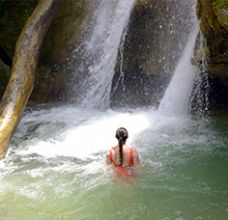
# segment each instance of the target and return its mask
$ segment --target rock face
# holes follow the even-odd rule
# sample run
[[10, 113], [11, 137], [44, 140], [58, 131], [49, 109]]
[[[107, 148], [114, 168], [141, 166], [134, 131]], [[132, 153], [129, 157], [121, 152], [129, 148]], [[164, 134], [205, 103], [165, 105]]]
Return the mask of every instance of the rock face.
[[[167, 0], [137, 0], [132, 13], [124, 45], [119, 52], [119, 59], [113, 81], [113, 85], [111, 101], [112, 106], [125, 105], [149, 105], [152, 103], [158, 103], [169, 81], [181, 52], [186, 42], [192, 13], [192, 8], [191, 1]], [[50, 29], [45, 40], [36, 76], [35, 86], [29, 102], [41, 103], [51, 101], [62, 100], [66, 101], [68, 83], [71, 79], [72, 75], [71, 62], [72, 52], [82, 43], [89, 28], [91, 16], [96, 1], [84, 0], [76, 1], [72, 0], [63, 1]], [[35, 1], [18, 1], [5, 4], [7, 11], [5, 22], [2, 20], [4, 31], [0, 33], [0, 39], [7, 33], [15, 33], [6, 37], [2, 41], [5, 49], [12, 58], [16, 40], [24, 24], [37, 2]], [[9, 67], [1, 63], [0, 68], [8, 76], [10, 71]], [[81, 53], [74, 53], [74, 60], [77, 65], [77, 57]], [[125, 76], [122, 80], [123, 84], [118, 82], [121, 75]], [[7, 82], [7, 77], [2, 81]], [[14, 16], [19, 18], [15, 21]]]
[[112, 106], [141, 105], [158, 105], [161, 98], [174, 71], [174, 69], [187, 41], [189, 32], [192, 25], [192, 18], [194, 15], [192, 1], [166, 0], [137, 0], [132, 13], [123, 47], [119, 50], [119, 58], [113, 82], [111, 102]]
[[208, 66], [209, 73], [213, 75], [228, 76], [228, 18], [228, 2], [223, 0], [212, 1], [200, 0], [198, 2], [198, 15], [200, 24], [200, 28], [206, 40], [206, 48], [204, 48], [206, 51], [206, 58]]
[[[32, 94], [30, 98], [30, 102], [40, 103], [61, 100], [71, 76], [69, 71], [65, 70], [67, 69], [68, 60], [73, 50], [78, 47], [80, 43], [81, 43], [89, 25], [91, 12], [93, 9], [94, 1], [86, 0], [79, 0], [77, 1], [71, 0], [61, 1], [61, 5], [59, 10], [48, 33], [44, 43], [36, 76], [35, 86]], [[0, 15], [2, 15], [0, 22], [1, 26], [0, 35], [0, 46], [8, 53], [11, 58], [13, 57], [16, 41], [27, 19], [31, 14], [37, 3], [36, 0], [29, 1], [25, 0], [23, 1], [3, 1], [0, 5]], [[8, 79], [10, 72], [10, 68], [0, 60], [0, 69], [1, 73], [0, 84], [0, 97], [1, 97]]]
[[206, 68], [208, 73], [209, 79], [209, 85], [210, 87], [208, 95], [211, 110], [212, 109], [228, 108], [227, 94], [228, 92], [228, 0], [218, 0], [212, 1], [202, 0], [198, 0], [197, 9], [197, 14], [199, 19], [200, 27], [203, 37], [204, 42], [203, 47], [198, 45], [196, 53], [196, 61], [202, 70], [202, 65], [200, 65], [202, 61], [202, 54], [204, 55], [206, 62]]
[[[194, 10], [191, 0], [186, 1], [176, 0], [136, 0], [125, 36], [125, 40], [119, 50], [118, 62], [116, 66], [115, 73], [112, 83], [111, 102], [111, 106], [131, 106], [158, 105], [161, 98], [169, 82], [186, 43], [188, 38], [189, 30], [191, 29]], [[72, 66], [77, 65], [77, 61], [81, 53], [72, 53], [78, 49], [86, 37], [91, 23], [92, 13], [95, 7], [96, 1], [86, 0], [67, 0], [61, 2], [60, 8], [46, 37], [39, 64], [36, 76], [35, 86], [29, 102], [41, 103], [53, 101], [67, 101], [72, 94], [68, 94], [66, 90], [69, 82], [72, 78]], [[222, 108], [228, 105], [227, 99], [225, 94], [228, 94], [228, 0], [197, 0], [197, 15], [199, 20], [201, 31], [205, 40], [203, 48], [198, 42], [194, 61], [202, 68], [202, 56], [205, 56], [207, 63], [207, 70], [209, 74], [210, 92], [210, 102], [214, 108]], [[0, 46], [9, 57], [12, 58], [16, 41], [25, 22], [37, 4], [37, 0], [6, 1], [0, 0]], [[10, 73], [10, 66], [0, 60], [0, 96], [2, 95]], [[75, 65], [71, 65], [73, 61]]]
[[[37, 77], [34, 89], [30, 100], [36, 103], [40, 103], [54, 101], [68, 101], [67, 92], [68, 82], [70, 82], [72, 75], [72, 71], [68, 67], [70, 64], [70, 58], [72, 57], [72, 53], [83, 41], [87, 31], [91, 17], [91, 13], [94, 5], [94, 1], [86, 0], [80, 0], [76, 1], [72, 0], [62, 1], [59, 9], [51, 27], [47, 35], [46, 39], [44, 43], [44, 47], [41, 55], [40, 64], [38, 68]], [[73, 58], [77, 61], [77, 56]]]

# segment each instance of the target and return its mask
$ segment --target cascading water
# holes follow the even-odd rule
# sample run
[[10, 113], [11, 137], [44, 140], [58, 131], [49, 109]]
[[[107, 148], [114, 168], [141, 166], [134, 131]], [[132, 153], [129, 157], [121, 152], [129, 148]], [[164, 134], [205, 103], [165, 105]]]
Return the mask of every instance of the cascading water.
[[80, 80], [81, 84], [79, 94], [78, 102], [80, 106], [92, 108], [94, 107], [105, 108], [109, 107], [109, 98], [111, 90], [112, 77], [113, 77], [119, 48], [122, 38], [124, 35], [124, 31], [126, 31], [130, 13], [134, 3], [134, 0], [101, 0], [99, 4], [97, 9], [94, 13], [95, 21], [93, 28], [88, 39], [85, 43], [84, 55], [83, 59], [88, 59], [90, 63], [87, 67], [80, 67], [83, 71], [85, 76], [84, 80]]
[[173, 77], [170, 83], [167, 88], [164, 96], [161, 101], [158, 109], [159, 113], [169, 115], [183, 115], [188, 113], [189, 107], [189, 101], [192, 91], [193, 87], [193, 83], [197, 72], [197, 68], [192, 65], [191, 61], [194, 51], [194, 47], [196, 42], [196, 38], [199, 31], [198, 27], [193, 30], [182, 56], [178, 63]]

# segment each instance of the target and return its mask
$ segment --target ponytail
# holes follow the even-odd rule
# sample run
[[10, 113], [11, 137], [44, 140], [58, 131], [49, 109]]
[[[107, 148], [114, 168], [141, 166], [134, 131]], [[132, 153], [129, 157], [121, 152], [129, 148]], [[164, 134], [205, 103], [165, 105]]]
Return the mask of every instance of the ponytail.
[[120, 163], [121, 167], [123, 163], [123, 140], [121, 136], [118, 140], [119, 150]]
[[116, 137], [118, 140], [119, 151], [120, 165], [121, 167], [123, 164], [123, 158], [124, 160], [123, 156], [124, 158], [123, 151], [123, 145], [125, 144], [126, 140], [128, 137], [128, 131], [124, 128], [123, 127], [119, 128], [116, 132]]

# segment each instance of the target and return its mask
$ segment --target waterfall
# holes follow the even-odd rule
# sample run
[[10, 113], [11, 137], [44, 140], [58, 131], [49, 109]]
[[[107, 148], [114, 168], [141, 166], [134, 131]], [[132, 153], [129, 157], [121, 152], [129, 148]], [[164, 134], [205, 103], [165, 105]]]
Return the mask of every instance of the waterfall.
[[188, 42], [178, 63], [173, 77], [165, 92], [165, 94], [162, 99], [159, 106], [158, 111], [160, 113], [168, 115], [183, 115], [188, 113], [189, 100], [193, 87], [194, 79], [196, 75], [197, 69], [196, 67], [192, 65], [191, 60], [194, 50], [196, 39], [199, 29], [198, 27], [195, 27], [189, 38]]
[[93, 28], [90, 34], [90, 36], [85, 43], [85, 50], [83, 59], [87, 59], [89, 63], [87, 67], [82, 67], [84, 79], [80, 81], [81, 85], [78, 93], [79, 97], [79, 105], [83, 107], [98, 108], [105, 108], [109, 107], [109, 99], [111, 88], [112, 78], [114, 74], [114, 70], [116, 63], [118, 52], [119, 47], [125, 35], [124, 33], [126, 29], [130, 15], [134, 2], [134, 0], [100, 0], [97, 8], [94, 13], [94, 19]]

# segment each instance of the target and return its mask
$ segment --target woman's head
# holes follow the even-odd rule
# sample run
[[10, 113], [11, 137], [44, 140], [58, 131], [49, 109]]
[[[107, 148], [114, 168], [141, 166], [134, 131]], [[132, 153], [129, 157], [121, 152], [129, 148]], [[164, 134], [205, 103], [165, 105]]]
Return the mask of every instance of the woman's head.
[[115, 137], [119, 140], [121, 139], [125, 142], [128, 137], [128, 132], [126, 128], [122, 127], [121, 127], [117, 129]]
[[118, 128], [116, 132], [116, 136], [115, 136], [118, 140], [119, 152], [120, 160], [120, 164], [122, 167], [123, 161], [123, 145], [125, 144], [126, 140], [128, 137], [128, 133], [127, 129], [126, 129], [122, 127], [121, 127], [119, 128]]

